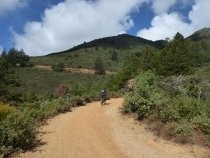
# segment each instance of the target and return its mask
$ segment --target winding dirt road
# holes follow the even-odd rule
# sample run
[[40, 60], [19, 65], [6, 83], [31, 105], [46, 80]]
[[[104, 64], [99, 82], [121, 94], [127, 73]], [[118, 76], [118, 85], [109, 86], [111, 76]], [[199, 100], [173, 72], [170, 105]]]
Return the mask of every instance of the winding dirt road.
[[48, 121], [48, 124], [41, 129], [42, 134], [40, 137], [44, 144], [39, 147], [34, 151], [21, 154], [17, 157], [26, 158], [206, 158], [208, 155], [208, 150], [199, 146], [179, 145], [161, 139], [154, 136], [143, 127], [145, 126], [140, 124], [131, 118], [122, 116], [119, 112], [119, 108], [123, 101], [123, 99], [110, 99], [105, 106], [100, 106], [100, 102], [95, 102], [83, 107], [76, 108], [72, 112], [60, 115]]

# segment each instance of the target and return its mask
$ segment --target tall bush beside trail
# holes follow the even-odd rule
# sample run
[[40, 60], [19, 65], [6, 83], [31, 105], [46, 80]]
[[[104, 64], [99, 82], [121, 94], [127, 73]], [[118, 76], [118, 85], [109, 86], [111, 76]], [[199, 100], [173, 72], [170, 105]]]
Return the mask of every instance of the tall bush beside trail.
[[137, 112], [138, 116], [139, 119], [143, 119], [148, 117], [154, 109], [158, 107], [158, 103], [159, 104], [162, 97], [162, 93], [161, 92], [157, 87], [155, 81], [155, 77], [154, 73], [150, 72], [145, 72], [137, 77], [135, 80], [134, 85], [134, 91], [129, 95], [124, 104], [123, 108], [123, 112], [126, 113]]
[[123, 66], [123, 67], [117, 74], [112, 76], [106, 83], [106, 87], [110, 87], [108, 88], [112, 91], [117, 91], [123, 88], [123, 87], [128, 80], [133, 78], [138, 74], [139, 66], [140, 68], [139, 62], [140, 64], [140, 59], [135, 56], [130, 56], [130, 58], [129, 56]]
[[205, 114], [205, 105], [203, 101], [200, 101], [193, 98], [187, 97], [178, 97], [176, 100], [175, 98], [176, 102], [174, 103], [178, 105], [178, 111], [181, 117], [181, 118], [189, 120], [193, 118], [194, 117], [196, 117], [202, 115], [204, 112]]
[[209, 118], [204, 114], [200, 115], [199, 115], [193, 118], [192, 118], [191, 122], [194, 124], [194, 128], [198, 129], [199, 130], [206, 135], [210, 135], [210, 118]]
[[178, 97], [170, 98], [169, 98], [167, 102], [165, 100], [164, 102], [157, 112], [159, 113], [159, 115], [158, 119], [162, 121], [163, 122], [174, 122], [172, 121], [178, 122], [182, 120], [186, 120], [190, 122], [195, 117], [205, 114], [205, 105], [203, 101], [200, 101], [193, 98], [191, 98], [187, 96], [176, 96]]

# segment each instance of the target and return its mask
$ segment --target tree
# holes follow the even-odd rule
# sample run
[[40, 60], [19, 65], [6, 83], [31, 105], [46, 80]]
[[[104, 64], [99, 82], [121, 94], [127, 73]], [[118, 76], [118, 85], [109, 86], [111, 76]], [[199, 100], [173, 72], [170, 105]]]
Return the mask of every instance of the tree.
[[112, 57], [110, 58], [114, 61], [118, 61], [118, 54], [115, 50], [112, 52]]
[[191, 66], [196, 66], [194, 67], [199, 66], [200, 66], [206, 61], [204, 60], [208, 61], [208, 56], [209, 55], [205, 54], [206, 53], [202, 51], [202, 47], [200, 43], [201, 42], [196, 42], [190, 41], [191, 55], [192, 55], [191, 60], [192, 58]]
[[143, 49], [143, 50], [142, 54], [140, 58], [141, 62], [141, 69], [146, 70], [151, 70], [155, 69], [156, 65], [157, 56], [156, 56], [154, 51], [152, 47], [148, 45], [146, 45]]
[[18, 82], [17, 77], [13, 71], [10, 68], [4, 57], [0, 57], [0, 102], [7, 102], [11, 100], [16, 100], [17, 94], [15, 94], [14, 88], [18, 86]]
[[160, 74], [167, 75], [185, 74], [188, 73], [191, 65], [191, 60], [192, 56], [191, 53], [190, 46], [189, 42], [185, 40], [183, 36], [179, 33], [177, 33], [172, 41], [168, 42], [165, 47], [161, 52], [160, 57], [160, 65], [158, 70]]
[[11, 64], [12, 66], [16, 66], [18, 64], [21, 66], [25, 66], [29, 63], [30, 59], [31, 58], [27, 55], [25, 53], [22, 48], [20, 51], [14, 48], [13, 48], [11, 49], [10, 49], [7, 55], [7, 62]]
[[31, 58], [27, 55], [25, 53], [22, 48], [18, 53], [18, 57], [17, 61], [20, 65], [21, 66], [25, 66], [29, 63], [30, 59]]
[[95, 74], [101, 75], [104, 75], [105, 73], [104, 65], [103, 64], [100, 57], [97, 57], [97, 60], [96, 58], [94, 66]]
[[119, 90], [120, 89], [124, 86], [127, 81], [133, 78], [137, 75], [139, 70], [140, 70], [141, 65], [138, 63], [142, 62], [140, 61], [140, 57], [137, 57], [136, 55], [132, 55], [128, 57], [124, 63], [121, 70], [115, 75], [114, 75], [110, 78], [109, 79], [106, 84], [106, 87], [109, 87], [110, 90], [115, 91]]

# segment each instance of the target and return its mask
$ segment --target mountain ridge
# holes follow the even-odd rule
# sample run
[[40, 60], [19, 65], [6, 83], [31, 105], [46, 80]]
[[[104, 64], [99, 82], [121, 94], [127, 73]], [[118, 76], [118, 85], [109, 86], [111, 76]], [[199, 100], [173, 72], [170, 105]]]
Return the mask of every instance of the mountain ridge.
[[[158, 40], [154, 41], [150, 40], [140, 37], [127, 34], [120, 34], [120, 35], [105, 37], [92, 40], [93, 41], [85, 42], [83, 43], [66, 50], [58, 52], [51, 53], [46, 55], [47, 56], [62, 54], [69, 53], [80, 49], [84, 49], [94, 47], [108, 47], [116, 49], [128, 49], [133, 46], [140, 45], [150, 45], [159, 49], [163, 48], [164, 46], [165, 40]], [[204, 28], [195, 32], [191, 35], [185, 38], [188, 39], [189, 39], [193, 41], [203, 40], [207, 39], [210, 40], [210, 28]]]
[[119, 34], [121, 35], [105, 37], [97, 39], [95, 39], [89, 42], [85, 42], [67, 50], [53, 53], [51, 53], [45, 56], [48, 56], [60, 54], [67, 53], [81, 49], [89, 48], [94, 47], [108, 47], [116, 49], [128, 49], [133, 46], [138, 45], [150, 45], [160, 49], [161, 48], [164, 46], [164, 40], [160, 40], [154, 41], [148, 40], [141, 37], [139, 37], [127, 34]]
[[210, 42], [210, 28], [204, 28], [202, 29], [201, 29], [195, 32], [191, 35], [188, 37], [187, 38], [187, 39], [191, 39], [193, 41], [205, 40], [209, 40]]

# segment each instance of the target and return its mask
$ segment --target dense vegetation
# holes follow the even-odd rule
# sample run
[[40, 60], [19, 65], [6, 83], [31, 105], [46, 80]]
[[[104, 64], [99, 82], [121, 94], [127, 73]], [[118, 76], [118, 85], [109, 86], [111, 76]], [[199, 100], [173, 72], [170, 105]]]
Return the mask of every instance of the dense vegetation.
[[[21, 50], [12, 49], [8, 52], [4, 51], [0, 58], [0, 153], [8, 154], [20, 150], [27, 150], [33, 148], [39, 141], [36, 136], [38, 127], [48, 118], [60, 113], [70, 111], [72, 107], [84, 105], [88, 102], [99, 99], [98, 95], [98, 91], [104, 87], [108, 90], [110, 95], [116, 95], [124, 93], [126, 89], [130, 91], [127, 95], [122, 111], [127, 114], [135, 113], [138, 119], [149, 122], [151, 129], [155, 131], [159, 135], [165, 138], [180, 142], [198, 143], [204, 145], [210, 145], [210, 97], [209, 93], [210, 71], [210, 55], [209, 36], [200, 36], [201, 31], [186, 39], [181, 34], [177, 33], [173, 40], [152, 42], [140, 38], [136, 38], [124, 35], [102, 39], [80, 45], [70, 50], [41, 57], [35, 57], [31, 59]], [[75, 73], [64, 71], [65, 66], [81, 68], [81, 67], [94, 69], [96, 74], [87, 74]], [[40, 64], [51, 66], [53, 71], [38, 69], [31, 66]], [[111, 76], [104, 75], [105, 70], [114, 70], [119, 72]], [[128, 88], [127, 81], [134, 79], [133, 86]]]
[[157, 77], [154, 73], [150, 72], [146, 72], [139, 75], [135, 78], [134, 87], [134, 91], [129, 95], [124, 104], [123, 111], [125, 113], [137, 113], [138, 119], [143, 120], [147, 119], [152, 129], [156, 131], [158, 135], [165, 137], [165, 138], [184, 143], [188, 142], [191, 143], [199, 143], [207, 145], [210, 145], [210, 116], [209, 105], [207, 101], [206, 91], [209, 87], [209, 85], [205, 83], [205, 81], [195, 77], [196, 76], [176, 76], [170, 77], [163, 79]]
[[[169, 41], [159, 53], [155, 55], [151, 51], [148, 59], [150, 59], [149, 64], [147, 58], [139, 59], [139, 63], [143, 62], [142, 67], [140, 63], [139, 68], [133, 67], [131, 64], [129, 69], [134, 72], [134, 75], [129, 75], [127, 79], [131, 77], [134, 78], [134, 85], [133, 90], [127, 97], [122, 110], [125, 113], [136, 113], [139, 120], [148, 120], [151, 129], [156, 131], [157, 134], [165, 138], [184, 143], [196, 143], [210, 146], [210, 108], [209, 103], [210, 95], [209, 91], [210, 85], [209, 86], [210, 79], [208, 73], [202, 75], [198, 75], [201, 69], [206, 63], [208, 61], [203, 59], [208, 55], [209, 52], [202, 52], [203, 50], [202, 46], [198, 44], [184, 39], [182, 35], [178, 33], [173, 40]], [[194, 47], [195, 43], [198, 46]]]
[[88, 102], [99, 99], [99, 91], [104, 85], [107, 76], [100, 76], [93, 74], [87, 74], [73, 73], [62, 71], [63, 65], [57, 64], [55, 66], [54, 71], [43, 70], [28, 66], [28, 64], [20, 66], [19, 64], [12, 64], [7, 60], [8, 52], [0, 57], [0, 112], [0, 153], [9, 154], [15, 151], [31, 149], [39, 143], [36, 136], [37, 134], [37, 128], [48, 118], [60, 113], [70, 111], [72, 107], [84, 105]]
[[[76, 74], [65, 72], [58, 72], [39, 70], [34, 69], [30, 67], [24, 68], [15, 68], [16, 72], [19, 72], [20, 78], [20, 85], [18, 89], [21, 93], [19, 100], [15, 100], [14, 105], [9, 104], [1, 103], [0, 108], [0, 138], [1, 136], [0, 145], [0, 152], [6, 153], [10, 153], [14, 151], [21, 150], [27, 150], [33, 148], [40, 141], [36, 139], [37, 129], [41, 124], [46, 119], [62, 112], [71, 111], [71, 108], [77, 106], [84, 105], [88, 102], [99, 99], [98, 92], [102, 87], [104, 82], [100, 76], [92, 75], [86, 76], [82, 74]], [[65, 85], [69, 88], [63, 93], [62, 87], [66, 87], [61, 85]]]

